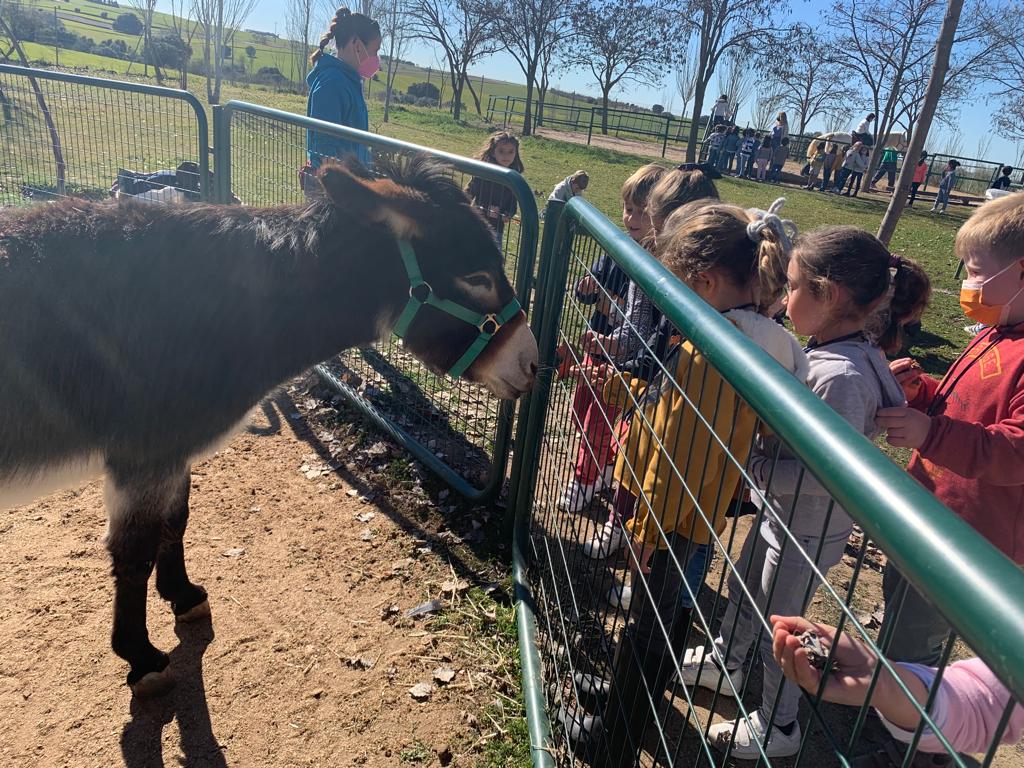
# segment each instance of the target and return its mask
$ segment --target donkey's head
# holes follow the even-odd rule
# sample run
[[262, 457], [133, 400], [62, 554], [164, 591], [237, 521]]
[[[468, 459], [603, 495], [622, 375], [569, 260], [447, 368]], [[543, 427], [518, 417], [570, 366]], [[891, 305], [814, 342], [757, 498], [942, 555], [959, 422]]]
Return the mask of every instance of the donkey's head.
[[442, 165], [422, 154], [407, 160], [383, 161], [376, 166], [384, 177], [372, 178], [358, 165], [325, 164], [317, 174], [328, 198], [345, 214], [387, 229], [395, 240], [382, 255], [399, 251], [404, 279], [386, 327], [402, 337], [406, 348], [432, 370], [480, 382], [500, 398], [514, 398], [531, 388], [537, 368], [538, 348], [503, 268], [502, 257], [491, 229]]

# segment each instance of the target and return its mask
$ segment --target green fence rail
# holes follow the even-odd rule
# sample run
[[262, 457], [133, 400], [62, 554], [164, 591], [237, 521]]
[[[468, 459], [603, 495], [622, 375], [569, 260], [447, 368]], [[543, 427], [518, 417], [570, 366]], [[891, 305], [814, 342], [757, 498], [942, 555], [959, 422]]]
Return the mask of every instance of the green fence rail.
[[[514, 415], [514, 403], [499, 400], [479, 385], [434, 374], [404, 351], [398, 339], [392, 338], [367, 348], [348, 351], [315, 369], [325, 383], [348, 398], [370, 418], [408, 448], [410, 452], [464, 496], [480, 503], [495, 499], [505, 482]], [[535, 198], [520, 174], [494, 165], [258, 105], [232, 101], [214, 111], [215, 165], [222, 200], [232, 194], [247, 205], [272, 205], [302, 201], [304, 195], [297, 174], [306, 161], [306, 135], [308, 130], [370, 148], [371, 152], [407, 155], [424, 152], [446, 163], [467, 187], [469, 178], [484, 179], [512, 192], [517, 202], [517, 214], [499, 228], [506, 269], [524, 308], [529, 309], [539, 224]]]
[[16, 205], [70, 195], [95, 199], [106, 198], [122, 170], [144, 173], [176, 169], [183, 163], [194, 163], [198, 171], [198, 196], [212, 200], [210, 179], [208, 121], [201, 103], [190, 92], [142, 84], [0, 64], [0, 138], [0, 205]]
[[[1024, 574], [722, 316], [707, 305], [586, 201], [548, 206], [533, 329], [538, 336], [542, 374], [523, 406], [516, 443], [511, 502], [516, 514], [516, 588], [524, 607], [520, 621], [524, 684], [535, 765], [724, 765], [730, 754], [781, 767], [809, 762], [850, 766], [860, 751], [881, 747], [887, 737], [865, 707], [850, 710], [824, 703], [814, 692], [803, 695], [797, 729], [800, 748], [789, 758], [769, 755], [762, 745], [745, 755], [735, 743], [715, 741], [721, 723], [773, 719], [783, 706], [781, 693], [763, 703], [758, 644], [771, 631], [766, 618], [783, 598], [804, 606], [809, 617], [835, 625], [882, 656], [895, 639], [892, 629], [880, 638], [873, 631], [882, 594], [880, 571], [895, 568], [940, 610], [952, 629], [938, 664], [978, 654], [1013, 694], [986, 754], [985, 764], [1011, 765], [1013, 758], [995, 750], [1014, 701], [1024, 697]], [[580, 420], [579, 391], [591, 386], [590, 398], [608, 397], [581, 378], [556, 378], [556, 348], [583, 362], [572, 350], [594, 307], [582, 305], [574, 287], [600, 254], [610, 256], [707, 363], [699, 385], [677, 381], [671, 364], [649, 348], [647, 376], [658, 383], [653, 403], [672, 396], [694, 417], [689, 431], [672, 448], [660, 442], [645, 387], [631, 395], [616, 418], [607, 403], [598, 411], [606, 421], [603, 439]], [[635, 571], [644, 551], [627, 545], [620, 554], [610, 539], [628, 510], [618, 505], [622, 481], [639, 483], [652, 462], [639, 462], [623, 426], [646, 433], [671, 487], [695, 508], [692, 525], [711, 528], [705, 551], [694, 528], [688, 536], [660, 526], [670, 514], [655, 496], [639, 492], [634, 513], [658, 522], [659, 550], [646, 577]], [[597, 491], [589, 502], [576, 505], [565, 491], [583, 456], [596, 460], [609, 433], [619, 452], [616, 496]], [[764, 585], [758, 553], [740, 551], [758, 541], [761, 528], [769, 525], [796, 581], [778, 583], [782, 567]], [[822, 535], [809, 537], [786, 527], [794, 509], [814, 494], [821, 496]], [[755, 661], [746, 673], [710, 674], [713, 647], [727, 659], [736, 645], [741, 660], [752, 647]], [[741, 402], [729, 419], [721, 389], [704, 388], [712, 372], [720, 375]], [[853, 534], [829, 541], [826, 531], [846, 510]], [[770, 469], [755, 478], [749, 459], [766, 446]], [[898, 624], [906, 598], [893, 597], [883, 621]], [[794, 490], [784, 480], [787, 455], [799, 468]], [[901, 749], [888, 764], [910, 766], [914, 748]], [[740, 413], [746, 407], [757, 420], [752, 434], [744, 434]], [[915, 705], [927, 724], [937, 679], [926, 706]], [[714, 681], [707, 691], [691, 682], [707, 673]], [[975, 764], [950, 750], [947, 764]], [[708, 459], [713, 453], [725, 454], [721, 466]], [[726, 518], [716, 518], [715, 505], [726, 508]]]

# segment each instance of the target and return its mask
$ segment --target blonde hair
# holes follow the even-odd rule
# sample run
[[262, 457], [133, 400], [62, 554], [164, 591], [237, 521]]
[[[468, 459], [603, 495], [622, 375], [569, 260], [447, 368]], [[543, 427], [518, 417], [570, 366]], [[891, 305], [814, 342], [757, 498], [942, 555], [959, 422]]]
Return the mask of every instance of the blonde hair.
[[754, 236], [749, 233], [749, 225], [758, 221], [763, 213], [720, 202], [697, 201], [678, 208], [667, 220], [658, 243], [657, 258], [674, 274], [690, 284], [700, 272], [717, 270], [723, 273], [737, 286], [742, 287], [756, 282], [759, 307], [764, 311], [780, 298], [785, 286], [790, 247], [788, 238], [770, 227], [760, 227]]
[[643, 166], [637, 170], [624, 182], [621, 192], [623, 202], [639, 207], [646, 207], [651, 190], [662, 176], [667, 172], [665, 167], [652, 163]]
[[1024, 258], [1024, 192], [1017, 192], [985, 203], [962, 225], [955, 239], [955, 252], [961, 259], [972, 251], [984, 250], [999, 260], [1001, 264], [1008, 265], [1014, 261]]
[[716, 187], [709, 177], [699, 169], [674, 169], [663, 174], [651, 190], [646, 205], [646, 212], [650, 217], [655, 230], [659, 232], [671, 213], [686, 204], [700, 200], [719, 200], [719, 195]]

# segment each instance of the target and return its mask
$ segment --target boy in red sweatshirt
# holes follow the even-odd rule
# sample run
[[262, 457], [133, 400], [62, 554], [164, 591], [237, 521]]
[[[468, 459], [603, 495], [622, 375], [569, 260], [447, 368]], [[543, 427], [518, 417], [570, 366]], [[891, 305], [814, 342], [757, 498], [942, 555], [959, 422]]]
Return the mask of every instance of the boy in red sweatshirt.
[[[988, 327], [976, 336], [940, 382], [923, 374], [917, 362], [905, 358], [890, 365], [906, 392], [909, 406], [879, 410], [877, 420], [891, 445], [915, 449], [907, 471], [935, 496], [1019, 565], [1024, 565], [1024, 194], [1014, 194], [983, 205], [959, 230], [954, 251], [965, 260], [967, 278], [961, 286], [960, 303], [968, 317]], [[880, 635], [893, 634], [888, 656], [897, 661], [937, 665], [948, 629], [939, 612], [919, 595], [891, 564], [886, 569], [883, 587], [887, 610]], [[897, 620], [895, 611], [904, 592], [902, 611]]]

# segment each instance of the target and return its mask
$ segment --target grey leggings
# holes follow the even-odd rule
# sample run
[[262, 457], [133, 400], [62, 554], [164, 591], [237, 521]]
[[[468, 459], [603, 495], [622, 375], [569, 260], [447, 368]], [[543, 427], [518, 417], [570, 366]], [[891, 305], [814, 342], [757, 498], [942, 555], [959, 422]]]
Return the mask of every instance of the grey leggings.
[[[771, 614], [786, 615], [803, 615], [816, 586], [816, 578], [809, 563], [790, 540], [782, 549], [766, 539], [759, 529], [750, 529], [735, 571], [730, 571], [728, 582], [728, 606], [715, 644], [730, 670], [740, 669], [761, 628], [759, 648], [764, 671], [760, 712], [763, 722], [768, 722], [781, 686], [782, 692], [775, 715], [775, 724], [787, 725], [797, 719], [800, 696], [799, 688], [783, 679], [782, 673], [773, 656], [771, 632], [763, 628], [753, 606], [742, 590], [740, 578], [745, 576], [744, 582], [766, 621]], [[819, 570], [824, 573], [842, 559], [849, 531], [825, 539], [816, 562]], [[802, 548], [812, 560], [817, 553], [821, 538], [816, 536], [796, 536]], [[771, 526], [776, 541], [784, 541], [782, 532]]]

